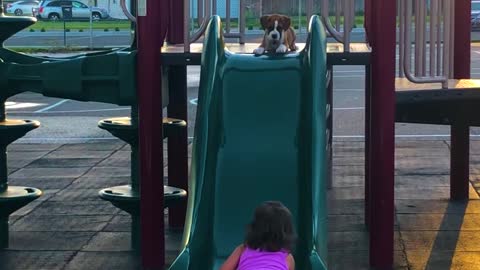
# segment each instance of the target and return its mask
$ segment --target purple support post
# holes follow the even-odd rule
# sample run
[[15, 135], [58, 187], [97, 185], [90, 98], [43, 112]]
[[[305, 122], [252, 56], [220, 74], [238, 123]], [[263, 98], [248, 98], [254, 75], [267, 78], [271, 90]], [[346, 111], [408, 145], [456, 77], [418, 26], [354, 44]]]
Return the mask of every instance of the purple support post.
[[[168, 184], [188, 191], [188, 131], [186, 127], [168, 137]], [[168, 116], [172, 118], [182, 119], [188, 122], [187, 115], [187, 66], [170, 66], [169, 73], [169, 95]], [[168, 42], [171, 44], [180, 44], [184, 42], [184, 1], [170, 0], [170, 23], [168, 29]], [[183, 227], [185, 221], [187, 202], [185, 201], [169, 209], [169, 225], [172, 227]]]
[[163, 196], [164, 192], [163, 181], [163, 148], [161, 74], [161, 47], [166, 36], [169, 14], [169, 0], [157, 0], [155, 1], [146, 1], [146, 14], [142, 14], [142, 10], [138, 10], [137, 24], [138, 38], [137, 81], [137, 90], [139, 106], [139, 133], [140, 155], [141, 193], [140, 207], [141, 215], [141, 249], [143, 269], [163, 269], [165, 262], [164, 219], [163, 209], [164, 203]]
[[[450, 194], [451, 199], [456, 200], [463, 200], [468, 199], [469, 195], [469, 126], [465, 123], [456, 123], [451, 126], [451, 168], [450, 181], [451, 185]], [[471, 4], [471, 0], [455, 0], [455, 18], [454, 29], [455, 33], [454, 52], [454, 78], [459, 79], [466, 79], [470, 78], [470, 58], [471, 24], [470, 20]]]
[[372, 36], [371, 27], [372, 13], [371, 15], [372, 5], [372, 1], [374, 0], [365, 0], [364, 5], [364, 10], [365, 8], [364, 15], [364, 24], [366, 35], [366, 42], [371, 44]]
[[[374, 0], [371, 5], [371, 31], [373, 37], [371, 64], [372, 86], [370, 107], [371, 111], [371, 125], [370, 134], [371, 139], [370, 182], [370, 265], [376, 269], [389, 269], [393, 266], [394, 214], [394, 134], [395, 96], [395, 66], [396, 44], [396, 0]], [[381, 39], [374, 38], [381, 36]]]
[[183, 34], [184, 30], [184, 17], [185, 19], [184, 10], [184, 0], [170, 0], [170, 13], [171, 15], [169, 20], [167, 41], [171, 44], [182, 44], [184, 38]]

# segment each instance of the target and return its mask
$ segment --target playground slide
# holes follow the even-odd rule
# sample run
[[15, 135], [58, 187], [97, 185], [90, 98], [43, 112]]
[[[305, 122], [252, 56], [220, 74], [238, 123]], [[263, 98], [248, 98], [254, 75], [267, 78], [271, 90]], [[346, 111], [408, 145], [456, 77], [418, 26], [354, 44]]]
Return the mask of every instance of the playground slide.
[[207, 29], [202, 57], [201, 76], [190, 179], [188, 210], [181, 253], [171, 266], [169, 270], [201, 270], [218, 269], [237, 245], [243, 242], [246, 225], [251, 221], [255, 207], [265, 200], [280, 200], [292, 211], [298, 238], [294, 252], [297, 269], [326, 270], [327, 238], [326, 184], [326, 113], [326, 34], [318, 16], [313, 16], [310, 22], [308, 42], [304, 50], [295, 53], [255, 56], [251, 54], [234, 54], [224, 47], [220, 17], [213, 16]]

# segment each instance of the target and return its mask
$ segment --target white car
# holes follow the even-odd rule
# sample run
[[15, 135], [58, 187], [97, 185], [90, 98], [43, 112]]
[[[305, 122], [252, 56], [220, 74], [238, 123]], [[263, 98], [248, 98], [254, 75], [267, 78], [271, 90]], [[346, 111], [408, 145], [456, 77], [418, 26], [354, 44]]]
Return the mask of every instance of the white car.
[[7, 4], [6, 12], [9, 13], [14, 14], [17, 16], [33, 16], [32, 9], [38, 7], [39, 3], [38, 1], [26, 0], [21, 0], [23, 1], [19, 1], [9, 4]]

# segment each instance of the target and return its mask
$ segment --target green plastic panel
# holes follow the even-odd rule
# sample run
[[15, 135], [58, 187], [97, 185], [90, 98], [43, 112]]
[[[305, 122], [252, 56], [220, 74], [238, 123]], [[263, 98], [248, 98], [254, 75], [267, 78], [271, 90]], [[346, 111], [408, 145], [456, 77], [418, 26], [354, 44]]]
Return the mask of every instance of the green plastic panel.
[[47, 96], [84, 101], [92, 101], [110, 103], [120, 105], [131, 105], [136, 103], [136, 51], [122, 50], [85, 55], [61, 59], [40, 58], [27, 56], [4, 49], [0, 49], [0, 101], [16, 94], [27, 91], [37, 92]]
[[172, 265], [170, 270], [201, 270], [218, 269], [236, 246], [242, 243], [246, 226], [250, 221], [255, 207], [265, 200], [280, 200], [292, 211], [299, 240], [294, 251], [297, 269], [326, 270], [327, 243], [326, 172], [326, 37], [324, 28], [318, 16], [313, 16], [310, 22], [309, 37], [306, 48], [299, 52], [271, 55], [235, 54], [228, 51], [224, 45], [219, 16], [213, 16], [207, 28], [202, 57], [201, 74], [189, 190], [189, 200], [182, 252]]

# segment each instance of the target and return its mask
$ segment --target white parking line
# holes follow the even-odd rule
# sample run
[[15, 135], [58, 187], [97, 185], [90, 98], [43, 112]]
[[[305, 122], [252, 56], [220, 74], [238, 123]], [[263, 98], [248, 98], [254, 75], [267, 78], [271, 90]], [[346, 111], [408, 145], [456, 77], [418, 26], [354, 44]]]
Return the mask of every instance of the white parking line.
[[70, 100], [66, 99], [63, 99], [65, 100], [62, 100], [56, 103], [49, 106], [36, 111], [35, 112], [35, 113], [39, 113], [44, 112], [59, 106], [64, 103]]

